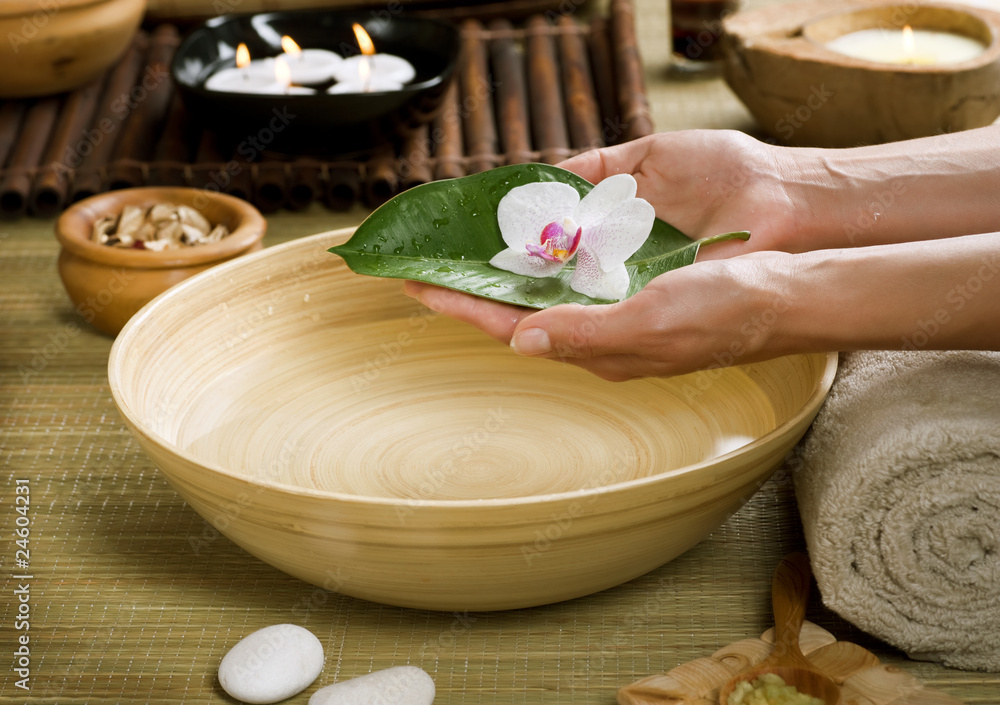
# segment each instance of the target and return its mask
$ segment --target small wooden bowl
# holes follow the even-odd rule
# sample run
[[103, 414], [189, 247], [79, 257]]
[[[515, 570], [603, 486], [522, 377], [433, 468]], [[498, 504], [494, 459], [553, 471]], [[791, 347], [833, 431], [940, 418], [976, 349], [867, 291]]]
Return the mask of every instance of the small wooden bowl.
[[494, 610], [534, 606], [589, 594], [640, 576], [694, 546], [736, 511], [784, 459], [816, 414], [833, 380], [837, 355], [801, 355], [677, 378], [608, 383], [567, 364], [521, 357], [467, 325], [431, 313], [401, 293], [399, 281], [356, 275], [326, 249], [349, 238], [350, 230], [303, 238], [217, 267], [166, 292], [125, 325], [110, 353], [109, 378], [113, 397], [135, 438], [182, 496], [216, 529], [271, 565], [328, 590], [395, 605], [443, 610]]
[[[112, 191], [80, 201], [65, 211], [57, 221], [55, 231], [61, 246], [58, 267], [63, 284], [78, 313], [102, 332], [113, 336], [143, 306], [156, 296], [184, 279], [220, 263], [261, 248], [267, 222], [253, 206], [237, 198], [213, 192], [186, 188], [146, 187]], [[221, 224], [229, 228], [230, 234], [217, 243], [163, 251], [138, 250], [109, 247], [91, 240], [94, 221], [106, 215], [120, 213], [126, 205], [148, 206], [156, 203], [170, 203], [195, 207], [213, 224]]]
[[[724, 21], [724, 75], [730, 87], [748, 108], [764, 131], [782, 143], [803, 146], [842, 147], [890, 142], [986, 126], [1000, 116], [1000, 15], [980, 8], [934, 4], [885, 3], [868, 0], [812, 0], [801, 3], [776, 5], [733, 14]], [[824, 46], [829, 40], [858, 30], [876, 28], [902, 29], [907, 24], [915, 29], [934, 29], [963, 35], [984, 43], [986, 49], [973, 59], [959, 63], [931, 65], [887, 64], [849, 57]]]
[[55, 0], [46, 3], [35, 0], [9, 0], [0, 4], [0, 36], [5, 38], [0, 44], [0, 98], [24, 97], [54, 94], [80, 87], [98, 76], [122, 55], [135, 35], [146, 8], [146, 0]]

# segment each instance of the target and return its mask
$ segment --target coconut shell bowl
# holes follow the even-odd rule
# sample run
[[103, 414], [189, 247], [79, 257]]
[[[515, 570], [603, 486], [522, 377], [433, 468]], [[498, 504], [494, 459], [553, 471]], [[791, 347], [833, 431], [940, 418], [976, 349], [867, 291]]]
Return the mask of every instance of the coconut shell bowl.
[[698, 543], [734, 513], [772, 473], [808, 427], [834, 380], [836, 354], [801, 355], [674, 378], [610, 383], [558, 362], [520, 357], [470, 326], [431, 313], [401, 293], [399, 281], [356, 275], [326, 249], [349, 238], [350, 230], [305, 237], [213, 268], [174, 287], [131, 318], [115, 341], [109, 359], [110, 390], [123, 418], [140, 445], [189, 505], [237, 544], [278, 569], [326, 589], [392, 605], [439, 610], [499, 610], [553, 603], [610, 588], [654, 569]]
[[[237, 198], [199, 189], [163, 187], [143, 187], [112, 191], [79, 201], [61, 214], [56, 224], [55, 233], [61, 247], [58, 263], [60, 278], [78, 314], [87, 322], [106, 334], [114, 336], [137, 311], [156, 296], [185, 279], [220, 263], [262, 248], [267, 222], [255, 207]], [[161, 251], [114, 247], [94, 241], [93, 232], [95, 222], [107, 216], [117, 216], [128, 206], [147, 209], [157, 204], [188, 206], [198, 211], [212, 225], [223, 225], [230, 233], [217, 242]]]
[[[724, 77], [766, 133], [782, 143], [805, 146], [846, 147], [909, 139], [985, 126], [994, 122], [1000, 113], [1000, 14], [981, 8], [932, 3], [899, 3], [865, 0], [812, 0], [800, 3], [784, 4], [735, 13], [724, 21]], [[882, 50], [907, 31], [956, 35], [961, 43], [970, 40], [978, 45], [972, 56], [961, 60], [939, 53], [932, 57], [920, 51], [920, 35], [913, 44], [912, 56], [883, 56]], [[845, 37], [867, 31], [876, 44], [871, 53], [843, 52]]]

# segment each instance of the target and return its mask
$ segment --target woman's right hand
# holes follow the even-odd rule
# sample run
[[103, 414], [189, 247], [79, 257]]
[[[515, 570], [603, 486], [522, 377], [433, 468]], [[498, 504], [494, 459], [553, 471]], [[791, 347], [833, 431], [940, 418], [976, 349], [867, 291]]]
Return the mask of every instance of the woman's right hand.
[[751, 232], [751, 240], [721, 243], [706, 247], [699, 255], [699, 260], [714, 259], [765, 250], [795, 251], [796, 231], [795, 205], [786, 193], [780, 166], [789, 152], [758, 141], [742, 133], [725, 130], [688, 130], [656, 134], [617, 146], [586, 152], [559, 164], [593, 183], [618, 173], [630, 173], [637, 179], [638, 196], [653, 204], [658, 217], [695, 239], [732, 231], [747, 230]]

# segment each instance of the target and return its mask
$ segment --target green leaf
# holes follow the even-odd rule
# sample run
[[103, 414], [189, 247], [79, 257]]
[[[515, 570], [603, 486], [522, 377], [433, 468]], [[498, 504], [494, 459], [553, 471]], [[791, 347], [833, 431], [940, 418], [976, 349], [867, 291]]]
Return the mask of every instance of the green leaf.
[[[584, 304], [607, 303], [573, 291], [568, 285], [574, 262], [567, 264], [555, 278], [530, 278], [490, 266], [489, 260], [506, 247], [495, 216], [500, 199], [514, 187], [540, 181], [568, 183], [584, 197], [594, 186], [570, 171], [544, 164], [516, 164], [461, 178], [427, 183], [403, 192], [374, 211], [347, 242], [329, 250], [343, 258], [353, 271], [368, 275], [415, 280], [430, 283], [521, 306], [540, 308], [571, 302]], [[694, 242], [676, 229], [657, 218], [646, 242], [625, 262], [630, 278], [629, 297], [641, 289], [656, 275], [692, 263], [701, 245], [732, 239], [748, 239], [749, 232], [730, 233]]]

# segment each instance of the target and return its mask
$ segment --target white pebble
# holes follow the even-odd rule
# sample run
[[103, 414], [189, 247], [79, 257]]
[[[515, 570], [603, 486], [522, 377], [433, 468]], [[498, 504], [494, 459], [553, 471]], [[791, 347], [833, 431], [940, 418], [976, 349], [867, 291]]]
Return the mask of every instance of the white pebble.
[[435, 685], [430, 676], [420, 668], [412, 666], [398, 666], [332, 684], [317, 691], [309, 698], [308, 705], [431, 705], [435, 696]]
[[318, 638], [305, 628], [291, 624], [279, 624], [260, 629], [241, 640], [222, 659], [218, 673], [221, 686], [231, 696], [246, 703], [259, 704], [277, 703], [304, 690], [316, 679], [323, 667], [323, 648]]

